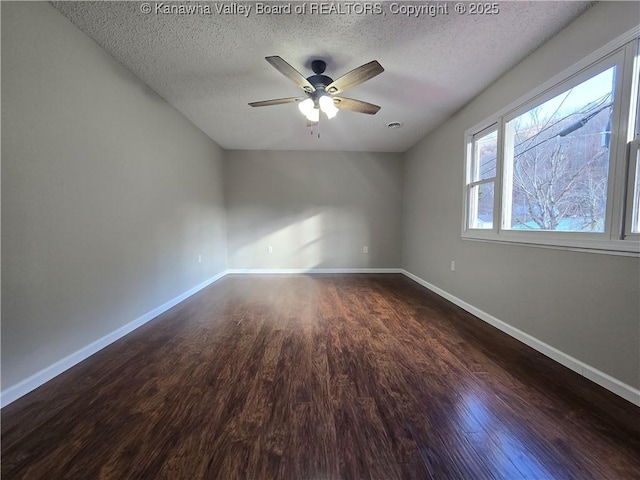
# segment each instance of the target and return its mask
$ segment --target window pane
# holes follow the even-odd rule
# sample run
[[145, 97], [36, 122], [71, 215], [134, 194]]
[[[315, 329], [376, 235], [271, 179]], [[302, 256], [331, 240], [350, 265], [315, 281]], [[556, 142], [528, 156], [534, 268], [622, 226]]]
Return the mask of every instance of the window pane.
[[504, 228], [583, 232], [604, 232], [609, 164], [609, 150], [615, 79], [615, 66], [601, 73], [515, 118], [507, 124], [505, 143], [507, 147], [505, 158], [510, 174], [507, 184], [512, 186], [505, 196], [506, 207], [511, 213]]
[[[636, 83], [635, 88], [637, 89], [636, 94], [636, 101], [635, 106], [636, 110], [635, 129], [635, 134], [636, 138], [640, 138], [640, 84]], [[638, 81], [638, 71], [640, 71], [640, 39], [638, 39], [637, 46], [637, 52], [635, 70], [635, 74], [636, 82]]]
[[494, 186], [494, 182], [490, 182], [474, 186], [470, 190], [470, 205], [469, 228], [480, 229], [493, 229]]
[[476, 181], [495, 177], [496, 173], [497, 155], [497, 130], [474, 140], [474, 149], [473, 172], [471, 181]]
[[635, 177], [633, 197], [633, 211], [631, 231], [633, 233], [640, 233], [640, 148], [636, 152], [636, 160]]

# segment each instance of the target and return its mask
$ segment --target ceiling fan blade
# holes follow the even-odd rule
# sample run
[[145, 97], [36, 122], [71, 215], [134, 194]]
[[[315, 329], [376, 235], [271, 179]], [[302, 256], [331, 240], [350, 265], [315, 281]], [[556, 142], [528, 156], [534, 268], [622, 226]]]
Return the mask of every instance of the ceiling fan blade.
[[340, 109], [346, 110], [372, 115], [376, 114], [380, 109], [382, 107], [366, 102], [349, 98], [341, 97], [333, 97], [335, 106]]
[[311, 93], [315, 91], [315, 88], [305, 77], [279, 56], [270, 56], [265, 58], [271, 65], [305, 91]]
[[254, 102], [249, 103], [250, 106], [255, 107], [259, 107], [277, 105], [291, 103], [304, 99], [304, 97], [286, 97], [288, 98], [275, 99], [262, 101]]
[[374, 60], [349, 72], [328, 85], [325, 89], [329, 94], [341, 93], [362, 83], [378, 75], [384, 71], [384, 68], [375, 60]]

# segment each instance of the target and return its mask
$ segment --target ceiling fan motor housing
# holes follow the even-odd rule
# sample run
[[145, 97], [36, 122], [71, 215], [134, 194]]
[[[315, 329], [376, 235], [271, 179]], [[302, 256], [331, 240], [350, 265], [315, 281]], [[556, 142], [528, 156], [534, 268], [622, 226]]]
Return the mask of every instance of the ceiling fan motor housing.
[[324, 89], [324, 87], [333, 83], [333, 79], [325, 75], [318, 74], [308, 77], [307, 79], [316, 89], [320, 88]]
[[307, 78], [307, 81], [313, 85], [316, 91], [321, 90], [320, 95], [325, 93], [325, 87], [333, 83], [333, 79], [323, 74], [326, 68], [326, 63], [322, 60], [313, 60], [311, 65], [313, 71], [315, 75], [313, 75]]

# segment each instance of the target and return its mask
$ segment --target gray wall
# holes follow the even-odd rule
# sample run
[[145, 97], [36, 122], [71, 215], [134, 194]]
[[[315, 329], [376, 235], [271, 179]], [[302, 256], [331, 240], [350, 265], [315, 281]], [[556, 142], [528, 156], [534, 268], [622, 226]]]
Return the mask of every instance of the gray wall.
[[2, 3], [2, 389], [11, 386], [226, 269], [226, 238], [222, 180], [222, 150], [171, 106], [156, 95], [46, 2]]
[[[640, 260], [635, 258], [466, 241], [461, 240], [464, 152], [464, 131], [491, 115], [634, 26], [638, 24], [638, 5], [634, 2], [604, 2], [597, 5], [516, 67], [407, 153], [404, 176], [403, 267], [423, 279], [503, 321], [636, 388], [640, 387]], [[456, 260], [456, 272], [450, 272], [450, 260]]]
[[[371, 154], [340, 152], [250, 151], [231, 151], [226, 154], [225, 196], [228, 214], [228, 267], [236, 269], [261, 268], [292, 268], [301, 269], [318, 268], [399, 267], [401, 251], [401, 200], [403, 160], [400, 154]], [[369, 254], [363, 254], [363, 246], [369, 246]], [[268, 253], [268, 246], [273, 246], [273, 254]]]

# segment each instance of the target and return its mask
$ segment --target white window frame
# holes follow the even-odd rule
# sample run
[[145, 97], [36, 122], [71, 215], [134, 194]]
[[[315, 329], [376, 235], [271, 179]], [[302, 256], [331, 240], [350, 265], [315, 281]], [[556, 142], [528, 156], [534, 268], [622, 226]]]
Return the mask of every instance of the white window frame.
[[[640, 256], [640, 235], [630, 232], [632, 196], [632, 177], [635, 173], [635, 162], [629, 161], [630, 155], [640, 139], [640, 132], [636, 132], [640, 120], [631, 119], [630, 112], [636, 111], [638, 98], [632, 98], [638, 91], [638, 80], [640, 45], [640, 28], [636, 28], [622, 36], [555, 77], [486, 120], [465, 132], [465, 188], [464, 193], [462, 239], [512, 243], [543, 247], [587, 251], [599, 253]], [[505, 161], [505, 156], [510, 150], [506, 144], [510, 136], [505, 134], [505, 127], [509, 121], [565, 91], [608, 69], [617, 65], [612, 120], [606, 212], [604, 232], [562, 232], [538, 230], [516, 230], [503, 228], [503, 222], [511, 217], [503, 199], [511, 190], [510, 162]], [[498, 157], [494, 187], [494, 212], [493, 229], [477, 229], [469, 227], [470, 206], [472, 186], [483, 181], [470, 182], [474, 139], [487, 133], [498, 126]]]
[[[640, 158], [637, 156], [640, 155], [640, 137], [628, 143], [629, 145], [629, 160], [628, 171], [627, 198], [625, 221], [625, 225], [624, 240], [640, 241], [640, 232], [633, 232], [632, 228], [634, 217], [634, 203], [635, 199], [638, 194], [635, 190], [637, 185], [636, 180], [637, 176], [640, 175], [640, 171], [638, 171], [638, 164], [640, 164]], [[640, 211], [635, 214], [640, 218]], [[637, 209], [640, 210], [640, 206]]]
[[469, 208], [465, 210], [465, 225], [469, 228], [471, 217], [471, 211], [476, 209], [474, 205], [473, 208], [471, 203], [476, 201], [475, 197], [472, 198], [471, 193], [474, 187], [491, 183], [494, 183], [494, 201], [493, 210], [492, 229], [473, 229], [479, 231], [486, 231], [490, 232], [496, 230], [496, 213], [498, 206], [497, 202], [499, 197], [497, 179], [498, 181], [498, 159], [496, 159], [496, 176], [477, 180], [473, 180], [473, 171], [476, 161], [476, 139], [481, 139], [495, 131], [497, 134], [497, 155], [499, 159], [499, 152], [501, 140], [499, 125], [493, 124], [470, 136], [468, 143], [468, 159], [466, 173], [466, 197], [468, 201]]
[[[638, 39], [636, 50], [636, 59], [633, 72], [631, 89], [632, 95], [630, 103], [630, 112], [636, 112], [636, 118], [630, 120], [633, 124], [629, 124], [628, 147], [628, 157], [626, 194], [625, 217], [624, 240], [640, 241], [640, 232], [632, 232], [635, 196], [639, 193], [635, 191], [636, 187], [636, 179], [640, 172], [638, 168], [640, 161], [639, 155], [640, 153], [640, 39]], [[640, 217], [640, 211], [636, 213]]]

